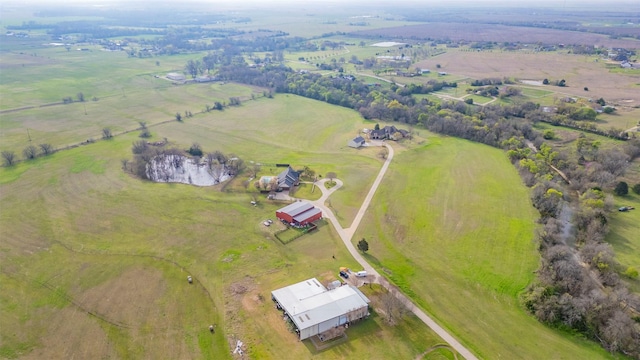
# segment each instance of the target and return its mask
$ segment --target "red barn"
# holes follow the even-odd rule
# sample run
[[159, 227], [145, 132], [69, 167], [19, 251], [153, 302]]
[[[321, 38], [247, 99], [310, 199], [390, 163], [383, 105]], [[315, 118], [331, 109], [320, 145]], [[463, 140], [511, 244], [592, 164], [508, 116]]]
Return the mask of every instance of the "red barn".
[[314, 207], [311, 203], [304, 201], [300, 202], [295, 202], [276, 211], [276, 216], [277, 218], [290, 224], [299, 225], [299, 226], [306, 225], [322, 218], [322, 211], [319, 209]]

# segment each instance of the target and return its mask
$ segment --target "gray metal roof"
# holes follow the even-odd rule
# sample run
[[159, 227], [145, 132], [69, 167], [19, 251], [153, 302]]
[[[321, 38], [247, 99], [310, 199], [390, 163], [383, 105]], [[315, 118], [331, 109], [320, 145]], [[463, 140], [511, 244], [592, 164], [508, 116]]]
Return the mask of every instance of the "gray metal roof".
[[312, 208], [308, 210], [293, 217], [294, 222], [298, 223], [303, 221], [322, 212], [319, 208]]
[[289, 315], [292, 320], [299, 329], [304, 329], [321, 323], [330, 319], [344, 315], [354, 310], [360, 309], [367, 306], [370, 301], [367, 297], [354, 287], [350, 286], [341, 286], [332, 290], [328, 290], [323, 286], [314, 278], [276, 290], [272, 291], [272, 295]]
[[314, 207], [310, 202], [304, 201], [299, 201], [288, 205], [276, 211], [279, 212], [284, 213], [289, 215], [293, 217], [304, 212], [314, 208]]

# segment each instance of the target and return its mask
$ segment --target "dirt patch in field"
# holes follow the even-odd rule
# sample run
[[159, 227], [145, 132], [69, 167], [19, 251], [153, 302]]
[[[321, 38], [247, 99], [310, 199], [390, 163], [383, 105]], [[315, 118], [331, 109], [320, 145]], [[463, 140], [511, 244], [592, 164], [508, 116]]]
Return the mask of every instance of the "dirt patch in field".
[[[570, 96], [587, 97], [596, 99], [602, 97], [610, 102], [633, 100], [623, 104], [636, 104], [640, 102], [640, 88], [635, 84], [640, 83], [640, 74], [628, 73], [611, 73], [601, 61], [597, 61], [592, 57], [558, 53], [488, 52], [464, 52], [453, 49], [441, 55], [421, 61], [414, 66], [421, 68], [435, 68], [439, 63], [442, 70], [454, 74], [476, 79], [512, 77], [529, 81], [541, 81], [546, 78], [551, 81], [565, 79], [568, 87], [546, 86], [536, 86], [535, 88], [555, 92], [557, 97]], [[584, 87], [589, 88], [588, 92], [584, 91]]]
[[100, 359], [117, 358], [117, 354], [104, 331], [96, 319], [79, 310], [69, 307], [59, 311], [50, 319], [46, 325], [46, 331], [41, 339], [41, 346], [20, 359]]
[[152, 312], [156, 311], [153, 305], [165, 294], [167, 286], [160, 271], [153, 269], [134, 268], [126, 271], [118, 277], [88, 290], [76, 298], [82, 303], [84, 307], [105, 316], [108, 320], [134, 328], [149, 320]]

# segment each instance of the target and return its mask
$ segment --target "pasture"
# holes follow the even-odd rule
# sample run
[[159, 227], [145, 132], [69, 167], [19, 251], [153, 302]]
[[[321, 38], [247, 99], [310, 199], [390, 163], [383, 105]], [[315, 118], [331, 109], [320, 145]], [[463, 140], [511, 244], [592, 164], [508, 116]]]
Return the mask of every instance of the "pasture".
[[[289, 163], [298, 169], [308, 165], [321, 177], [332, 171], [345, 183], [327, 202], [343, 226], [349, 226], [382, 164], [377, 148], [348, 149], [347, 141], [376, 123], [365, 121], [354, 111], [291, 95], [262, 98], [262, 89], [234, 84], [176, 85], [161, 77], [170, 71], [182, 72], [187, 61], [202, 58], [200, 53], [140, 59], [90, 46], [90, 51], [69, 51], [63, 47], [43, 47], [37, 39], [0, 41], [0, 150], [20, 151], [29, 144], [50, 143], [62, 152], [0, 169], [1, 272], [0, 315], [0, 328], [0, 358], [229, 358], [237, 340], [243, 341], [249, 358], [389, 359], [396, 358], [454, 359], [454, 353], [434, 347], [444, 342], [415, 317], [408, 316], [394, 328], [384, 323], [380, 301], [382, 290], [376, 286], [361, 289], [373, 300], [371, 318], [348, 330], [348, 341], [319, 352], [309, 341], [299, 342], [270, 301], [270, 291], [313, 276], [325, 282], [336, 279], [339, 266], [358, 268], [332, 227], [322, 222], [318, 230], [284, 244], [273, 236], [278, 227], [261, 224], [285, 204], [259, 197], [256, 207], [249, 202], [258, 196], [247, 171], [222, 186], [208, 187], [149, 183], [122, 171], [122, 159], [131, 159], [131, 143], [137, 140], [139, 122], [146, 121], [155, 141], [167, 138], [172, 146], [185, 149], [197, 141], [205, 152], [217, 150], [243, 158], [247, 165]], [[614, 358], [593, 343], [542, 325], [520, 307], [517, 296], [533, 279], [539, 260], [533, 240], [536, 214], [528, 199], [528, 192], [501, 150], [425, 132], [426, 141], [396, 143], [396, 157], [354, 239], [366, 238], [370, 246], [367, 259], [463, 343], [483, 358]], [[523, 87], [523, 98], [546, 104], [558, 96], [600, 97], [626, 105], [627, 114], [601, 117], [606, 124], [623, 124], [633, 118], [640, 99], [638, 75], [613, 71], [593, 58], [566, 54], [475, 52], [452, 49], [411, 66], [435, 69], [437, 64], [453, 75], [442, 77], [432, 74], [420, 79], [457, 80], [509, 76], [523, 79], [566, 78], [569, 87]], [[233, 23], [233, 27], [250, 32], [278, 23], [278, 29], [299, 37], [412, 24], [389, 16], [354, 13], [305, 13], [295, 10], [285, 13], [249, 11], [250, 21]], [[614, 216], [610, 239], [622, 265], [638, 265], [639, 242], [635, 239], [639, 211]], [[316, 67], [296, 61], [301, 55], [314, 61], [375, 55], [384, 48], [349, 46], [345, 49], [285, 54], [294, 69]], [[205, 105], [240, 97], [242, 105], [205, 113]], [[305, 183], [295, 196], [313, 200], [321, 195]], [[90, 139], [99, 139], [105, 126], [113, 130], [115, 138], [73, 147]], [[640, 208], [636, 194], [615, 201]], [[464, 96], [464, 87], [444, 90], [439, 95]], [[63, 97], [75, 98], [81, 91], [87, 101], [59, 104]], [[175, 112], [190, 111], [195, 115], [175, 122]], [[274, 167], [264, 166], [255, 175], [275, 175]], [[637, 280], [629, 282], [633, 290], [640, 289]], [[230, 26], [223, 22], [212, 27]]]
[[[0, 295], [3, 306], [0, 321], [15, 325], [1, 328], [1, 357], [125, 357], [226, 358], [238, 338], [247, 344], [245, 350], [254, 358], [310, 357], [335, 358], [356, 354], [371, 358], [387, 358], [394, 352], [410, 359], [443, 341], [412, 316], [397, 327], [388, 327], [376, 313], [360, 327], [352, 327], [349, 341], [321, 353], [289, 332], [269, 299], [269, 291], [314, 276], [324, 280], [336, 279], [338, 266], [357, 267], [331, 227], [325, 226], [284, 246], [261, 223], [283, 204], [260, 200], [258, 207], [250, 206], [251, 191], [220, 191], [220, 187], [202, 188], [176, 184], [156, 184], [139, 180], [121, 171], [120, 159], [130, 157], [130, 146], [137, 136], [136, 132], [68, 150], [0, 170], [2, 212], [0, 222], [3, 231], [1, 280], [8, 290]], [[253, 101], [211, 116], [196, 116], [183, 123], [173, 122], [154, 126], [152, 132], [168, 136], [175, 146], [187, 146], [192, 141], [199, 141], [205, 150], [233, 151], [246, 159], [280, 160], [306, 164], [322, 173], [335, 170], [351, 187], [340, 191], [353, 202], [334, 206], [355, 207], [363, 190], [354, 184], [358, 181], [371, 182], [381, 164], [374, 154], [345, 149], [352, 130], [362, 126], [355, 112], [293, 96]], [[324, 132], [309, 128], [322, 122]], [[192, 275], [196, 281], [189, 286], [185, 276]], [[209, 323], [217, 326], [214, 334], [209, 333]], [[380, 338], [396, 344], [392, 350]], [[293, 127], [290, 119], [300, 116]]]
[[[566, 79], [567, 87], [541, 86], [540, 90], [553, 92], [557, 97], [568, 96], [597, 99], [602, 97], [609, 102], [622, 102], [630, 107], [640, 104], [640, 89], [636, 84], [640, 82], [640, 75], [631, 73], [611, 73], [602, 62], [591, 56], [575, 55], [553, 52], [549, 53], [486, 51], [477, 52], [463, 51], [459, 49], [448, 49], [446, 53], [419, 62], [416, 67], [435, 69], [436, 64], [440, 64], [442, 70], [458, 76], [464, 76], [474, 79], [511, 77], [523, 80], [536, 80], [541, 81], [546, 78], [552, 80]], [[583, 87], [588, 87], [589, 91], [585, 92]]]
[[595, 344], [550, 329], [528, 314], [519, 305], [518, 295], [533, 279], [539, 260], [533, 238], [536, 214], [528, 199], [528, 191], [503, 153], [499, 150], [457, 139], [429, 135], [426, 145], [417, 146], [396, 156], [354, 239], [367, 238], [370, 249], [365, 257], [392, 281], [481, 357], [488, 358], [607, 358], [608, 354]]

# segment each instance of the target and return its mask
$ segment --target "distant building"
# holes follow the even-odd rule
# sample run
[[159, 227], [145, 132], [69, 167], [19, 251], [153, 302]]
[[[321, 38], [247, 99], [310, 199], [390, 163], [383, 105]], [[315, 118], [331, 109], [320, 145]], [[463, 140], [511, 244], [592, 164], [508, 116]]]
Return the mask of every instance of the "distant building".
[[361, 136], [359, 136], [349, 141], [348, 146], [353, 148], [357, 148], [361, 147], [365, 145], [365, 139]]
[[185, 81], [186, 79], [186, 78], [183, 74], [177, 73], [169, 73], [166, 75], [167, 79], [175, 81]]
[[408, 135], [408, 131], [402, 129], [398, 129], [394, 126], [385, 126], [384, 128], [377, 130], [371, 130], [369, 133], [369, 138], [373, 140], [383, 140], [387, 139], [394, 140], [398, 140], [403, 138]]
[[314, 207], [310, 202], [304, 201], [299, 201], [288, 205], [276, 211], [276, 217], [284, 222], [298, 226], [304, 226], [322, 218], [322, 211], [319, 209]]
[[283, 310], [285, 315], [292, 321], [301, 340], [318, 335], [321, 340], [333, 337], [337, 328], [346, 329], [350, 323], [369, 316], [368, 305], [370, 300], [356, 288], [350, 285], [342, 286], [329, 290], [322, 285], [317, 279], [313, 278], [283, 288], [272, 291], [272, 300], [276, 302], [278, 308]]

